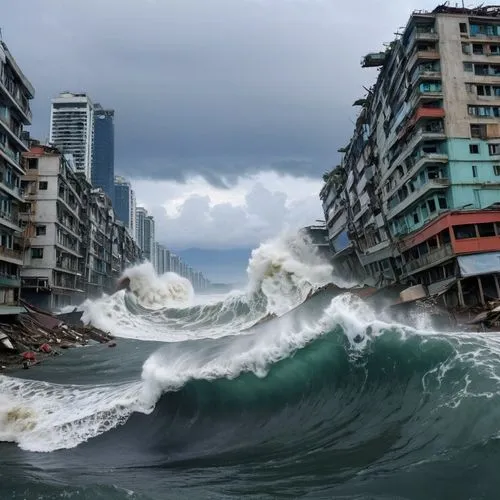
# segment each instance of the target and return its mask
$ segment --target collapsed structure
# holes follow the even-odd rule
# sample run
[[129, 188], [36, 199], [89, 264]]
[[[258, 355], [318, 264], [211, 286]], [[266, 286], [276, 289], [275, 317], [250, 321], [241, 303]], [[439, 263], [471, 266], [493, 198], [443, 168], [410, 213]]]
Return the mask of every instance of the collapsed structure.
[[380, 286], [397, 282], [409, 285], [425, 284], [431, 295], [442, 294], [447, 306], [473, 306], [500, 297], [500, 7], [469, 9], [440, 6], [431, 12], [413, 12], [403, 32], [382, 52], [366, 55], [361, 66], [381, 68], [377, 80], [366, 96], [353, 104], [361, 107], [353, 136], [348, 145], [338, 151], [344, 153], [341, 164], [324, 175], [325, 183], [320, 193], [336, 269], [351, 276], [362, 276], [367, 283]]

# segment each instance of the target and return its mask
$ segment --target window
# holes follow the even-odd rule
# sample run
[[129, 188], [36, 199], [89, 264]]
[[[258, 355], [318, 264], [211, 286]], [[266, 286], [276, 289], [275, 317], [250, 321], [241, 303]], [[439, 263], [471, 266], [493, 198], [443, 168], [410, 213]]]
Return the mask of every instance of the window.
[[467, 33], [467, 24], [465, 23], [459, 23], [460, 34], [461, 33]]
[[490, 85], [477, 85], [477, 95], [480, 96], [491, 96], [491, 91], [492, 89]]
[[465, 72], [471, 72], [473, 71], [473, 67], [472, 63], [466, 62], [463, 63], [463, 68]]
[[39, 184], [39, 190], [47, 190], [48, 186], [48, 182], [46, 181], [40, 181]]
[[27, 162], [28, 164], [28, 169], [38, 169], [38, 158], [28, 158]]
[[414, 224], [418, 224], [419, 222], [419, 217], [417, 212], [416, 211], [413, 215], [413, 220]]
[[453, 227], [456, 239], [463, 239], [476, 238], [475, 226], [473, 224], [469, 224], [467, 225], [461, 225], [455, 226]]
[[495, 228], [493, 223], [481, 223], [483, 224], [478, 224], [478, 228], [479, 236], [482, 237], [489, 237], [496, 236], [495, 233]]
[[32, 248], [31, 251], [31, 257], [34, 259], [42, 259], [43, 257], [43, 248]]
[[475, 179], [477, 176], [477, 167], [476, 165], [472, 165], [472, 174]]
[[473, 44], [473, 54], [477, 54], [478, 55], [483, 54], [483, 45], [481, 44]]
[[46, 226], [44, 225], [40, 225], [36, 227], [36, 236], [46, 235]]
[[428, 167], [427, 172], [428, 179], [436, 179], [440, 177], [439, 172], [439, 168], [435, 167]]
[[479, 145], [477, 144], [470, 144], [469, 147], [470, 154], [479, 154]]
[[489, 144], [488, 147], [490, 156], [493, 155], [500, 155], [500, 143], [496, 144]]
[[439, 197], [438, 198], [438, 202], [439, 208], [443, 210], [448, 208], [447, 203], [447, 201], [445, 197], [441, 196]]
[[481, 139], [485, 139], [487, 135], [487, 125], [485, 124], [471, 124], [470, 126], [470, 130], [471, 138]]
[[493, 168], [494, 172], [494, 175], [499, 176], [500, 176], [500, 165], [494, 165]]
[[436, 210], [436, 205], [434, 199], [431, 199], [427, 201], [428, 206], [429, 210], [430, 213], [434, 213]]
[[420, 207], [423, 219], [425, 220], [428, 216], [428, 210], [426, 205], [424, 204], [423, 203]]

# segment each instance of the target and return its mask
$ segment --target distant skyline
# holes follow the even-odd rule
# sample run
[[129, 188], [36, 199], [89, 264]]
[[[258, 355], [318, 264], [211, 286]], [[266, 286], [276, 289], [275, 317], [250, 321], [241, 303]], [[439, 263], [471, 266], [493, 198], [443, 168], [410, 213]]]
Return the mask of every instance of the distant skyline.
[[348, 143], [358, 109], [352, 105], [376, 79], [376, 70], [363, 70], [358, 63], [367, 52], [382, 50], [415, 9], [433, 9], [437, 2], [424, 1], [378, 2], [358, 0], [340, 5], [333, 0], [249, 0], [95, 1], [33, 0], [30, 11], [16, 0], [3, 0], [1, 25], [3, 38], [36, 90], [31, 135], [42, 140], [49, 138], [50, 100], [62, 91], [87, 92], [93, 100], [115, 110], [115, 172], [132, 180], [138, 203], [156, 216], [157, 240], [174, 248], [253, 248], [283, 228], [309, 224], [322, 216], [319, 194], [322, 173], [338, 163], [337, 149]]

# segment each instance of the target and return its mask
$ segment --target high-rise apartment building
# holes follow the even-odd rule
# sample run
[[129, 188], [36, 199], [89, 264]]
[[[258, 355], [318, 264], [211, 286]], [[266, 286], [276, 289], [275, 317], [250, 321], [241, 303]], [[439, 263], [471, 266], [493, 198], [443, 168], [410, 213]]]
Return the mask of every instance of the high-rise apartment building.
[[91, 178], [93, 187], [102, 188], [113, 204], [115, 191], [114, 182], [114, 110], [104, 109], [97, 102], [94, 106], [93, 136], [93, 153]]
[[404, 31], [384, 52], [370, 54], [363, 58], [362, 67], [380, 67], [377, 80], [366, 96], [353, 103], [361, 107], [354, 134], [346, 147], [338, 150], [344, 154], [341, 164], [324, 176], [325, 184], [321, 192], [330, 241], [338, 265], [354, 273], [360, 265], [372, 282], [380, 284], [396, 281], [427, 285], [430, 293], [447, 292], [446, 299], [450, 305], [484, 303], [487, 297], [500, 297], [500, 11], [499, 7], [456, 8], [443, 5], [430, 12], [419, 11], [412, 14]]
[[143, 207], [136, 207], [136, 241], [141, 251], [145, 251], [144, 250], [145, 241], [144, 243], [145, 234], [145, 219], [147, 215], [147, 210]]
[[50, 136], [49, 141], [65, 154], [69, 154], [73, 155], [77, 171], [83, 171], [87, 179], [91, 181], [93, 146], [94, 110], [93, 103], [87, 94], [83, 93], [77, 93], [63, 92], [56, 98], [52, 99], [50, 127]]
[[137, 243], [141, 249], [142, 253], [144, 259], [150, 261], [152, 265], [156, 268], [155, 232], [155, 224], [154, 217], [148, 214], [147, 210], [142, 207], [137, 207], [136, 212], [136, 227]]
[[121, 220], [128, 229], [133, 238], [136, 239], [136, 201], [135, 194], [129, 182], [124, 178], [120, 176], [115, 176], [114, 181], [114, 206], [115, 212], [119, 220]]
[[152, 265], [156, 268], [156, 262], [155, 239], [155, 221], [153, 216], [147, 215], [144, 221], [144, 243], [143, 254], [144, 258], [150, 261]]
[[26, 135], [23, 131], [24, 126], [30, 125], [32, 117], [29, 102], [34, 96], [34, 89], [17, 64], [5, 43], [0, 40], [0, 304], [14, 304], [18, 302], [20, 286], [20, 270], [23, 263], [22, 242], [18, 239], [21, 232], [19, 225], [19, 213], [24, 201], [20, 187], [21, 176], [25, 173], [24, 163], [20, 155], [28, 150]]
[[155, 269], [158, 275], [160, 275], [170, 271], [170, 251], [163, 245], [159, 243], [155, 243], [156, 255], [156, 265]]
[[82, 245], [82, 239], [84, 223], [83, 204], [84, 193], [81, 185], [74, 172], [71, 156], [65, 157], [54, 147], [35, 145], [25, 155], [27, 170], [21, 181], [25, 199], [20, 215], [23, 230], [24, 266], [21, 271], [23, 298], [32, 303], [50, 310], [83, 301], [85, 292], [84, 275], [85, 257]]

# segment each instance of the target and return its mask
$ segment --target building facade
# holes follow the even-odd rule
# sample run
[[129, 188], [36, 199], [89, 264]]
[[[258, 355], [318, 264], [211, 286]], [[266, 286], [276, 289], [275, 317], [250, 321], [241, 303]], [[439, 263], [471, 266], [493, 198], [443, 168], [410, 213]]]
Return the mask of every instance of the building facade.
[[147, 215], [144, 221], [144, 240], [143, 255], [144, 259], [149, 260], [156, 269], [156, 263], [155, 240], [155, 221], [153, 216]]
[[23, 250], [22, 241], [19, 237], [21, 230], [19, 224], [19, 213], [24, 201], [21, 189], [21, 179], [25, 172], [24, 163], [22, 159], [22, 153], [28, 151], [27, 138], [22, 128], [31, 124], [32, 116], [29, 103], [34, 96], [34, 89], [20, 69], [5, 43], [0, 40], [0, 305], [12, 305], [18, 303], [21, 283], [20, 276], [21, 267], [23, 263]]
[[136, 216], [136, 201], [135, 194], [129, 182], [124, 178], [120, 176], [115, 176], [114, 181], [114, 201], [113, 203], [116, 215], [124, 224], [128, 229], [133, 238], [137, 239]]
[[170, 271], [170, 257], [171, 253], [165, 246], [159, 243], [155, 243], [156, 253], [156, 265], [155, 269], [158, 275], [160, 275]]
[[[88, 196], [87, 209], [88, 220], [87, 223], [87, 247], [86, 270], [87, 296], [92, 297], [100, 296], [103, 293], [113, 293], [115, 285], [115, 279], [120, 272], [117, 268], [118, 264], [117, 259], [113, 259], [114, 214], [111, 202], [102, 189], [98, 188], [91, 188]], [[119, 257], [115, 254], [115, 258]]]
[[88, 95], [84, 93], [77, 93], [63, 92], [56, 98], [52, 99], [50, 125], [50, 143], [58, 147], [61, 152], [73, 155], [77, 171], [82, 171], [90, 182], [92, 178], [92, 165], [94, 130], [94, 107], [92, 102]]
[[136, 237], [137, 243], [142, 252], [143, 259], [149, 261], [156, 270], [155, 222], [154, 217], [148, 214], [147, 210], [143, 207], [137, 207], [136, 212]]
[[136, 207], [136, 241], [138, 245], [142, 252], [144, 252], [145, 238], [145, 221], [147, 214], [146, 208], [141, 207]]
[[92, 171], [92, 185], [97, 188], [102, 188], [113, 204], [114, 202], [115, 189], [114, 182], [114, 110], [104, 109], [97, 102], [94, 106], [93, 118], [93, 148]]
[[83, 278], [84, 258], [82, 251], [82, 228], [85, 224], [84, 220], [82, 188], [74, 172], [70, 157], [66, 157], [53, 147], [34, 145], [25, 156], [27, 171], [20, 182], [26, 199], [20, 214], [24, 255], [24, 266], [21, 271], [23, 300], [47, 309], [54, 309], [81, 302], [84, 298], [85, 286]]
[[[470, 9], [441, 6], [430, 12], [417, 12], [412, 15], [404, 31], [384, 52], [369, 54], [362, 61], [362, 67], [380, 67], [376, 83], [365, 97], [354, 103], [361, 107], [352, 138], [347, 146], [338, 150], [344, 154], [341, 164], [323, 176], [326, 184], [320, 192], [334, 258], [339, 265], [354, 269], [359, 266], [373, 285], [401, 281], [409, 284], [422, 283], [434, 294], [449, 288], [448, 301], [461, 305], [485, 301], [485, 297], [500, 296], [496, 287], [500, 270], [500, 82], [500, 9], [493, 7]], [[483, 273], [465, 274], [463, 258], [483, 261]]]

